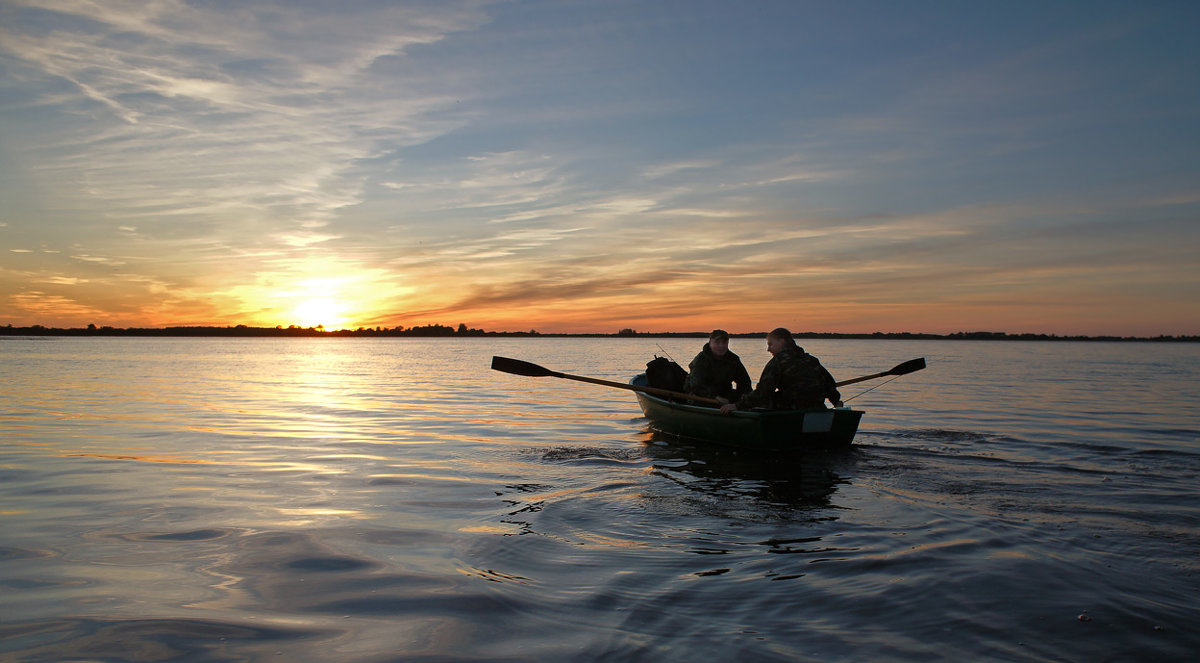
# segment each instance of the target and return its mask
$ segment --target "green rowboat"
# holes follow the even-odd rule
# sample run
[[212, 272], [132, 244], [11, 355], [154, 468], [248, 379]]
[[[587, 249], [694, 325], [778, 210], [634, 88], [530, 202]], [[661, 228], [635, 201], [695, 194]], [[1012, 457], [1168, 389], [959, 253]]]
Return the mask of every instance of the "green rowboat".
[[[667, 434], [743, 448], [791, 449], [845, 447], [850, 446], [864, 411], [845, 408], [826, 410], [762, 410], [736, 411], [726, 415], [713, 407], [692, 405], [673, 401], [637, 390], [637, 400], [652, 429]], [[630, 380], [630, 385], [647, 388], [648, 382], [644, 373]]]

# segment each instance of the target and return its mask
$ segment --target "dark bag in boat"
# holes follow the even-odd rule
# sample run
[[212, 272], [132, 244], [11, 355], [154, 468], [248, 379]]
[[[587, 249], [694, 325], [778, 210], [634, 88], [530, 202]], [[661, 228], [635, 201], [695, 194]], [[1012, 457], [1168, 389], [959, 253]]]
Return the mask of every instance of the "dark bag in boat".
[[651, 361], [647, 363], [646, 376], [649, 386], [673, 391], [682, 392], [688, 372], [675, 362], [663, 357], [656, 357]]

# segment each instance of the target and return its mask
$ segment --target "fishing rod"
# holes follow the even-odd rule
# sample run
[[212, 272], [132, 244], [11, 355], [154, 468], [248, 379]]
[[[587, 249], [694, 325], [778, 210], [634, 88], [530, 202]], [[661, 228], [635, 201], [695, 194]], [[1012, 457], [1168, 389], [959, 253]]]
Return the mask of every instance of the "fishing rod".
[[844, 386], [880, 377], [889, 376], [893, 376], [888, 380], [851, 397], [841, 400], [844, 403], [876, 389], [901, 376], [906, 375], [926, 368], [926, 360], [922, 357], [904, 362], [887, 371], [842, 381], [837, 383], [838, 387]]
[[892, 381], [898, 378], [900, 376], [895, 376], [881, 383], [863, 391], [853, 396], [846, 398], [842, 399], [843, 403], [847, 402], [872, 391], [887, 384]]
[[660, 344], [656, 343], [656, 346], [671, 362], [678, 363]]

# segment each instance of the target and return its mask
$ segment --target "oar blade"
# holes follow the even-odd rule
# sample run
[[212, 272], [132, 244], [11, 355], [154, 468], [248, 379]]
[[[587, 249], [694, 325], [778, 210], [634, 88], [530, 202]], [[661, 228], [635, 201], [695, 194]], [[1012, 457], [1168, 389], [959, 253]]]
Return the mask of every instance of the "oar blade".
[[555, 373], [541, 366], [525, 361], [497, 356], [492, 356], [491, 369], [508, 373], [525, 376], [540, 377], [553, 376]]
[[904, 362], [891, 369], [887, 374], [898, 376], [909, 374], [926, 368], [926, 362], [923, 357]]

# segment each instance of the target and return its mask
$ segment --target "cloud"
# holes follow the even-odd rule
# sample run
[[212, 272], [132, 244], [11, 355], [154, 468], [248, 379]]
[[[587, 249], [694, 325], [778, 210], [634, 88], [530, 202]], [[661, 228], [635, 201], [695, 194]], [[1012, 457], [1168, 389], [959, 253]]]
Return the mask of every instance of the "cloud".
[[664, 177], [689, 171], [704, 170], [710, 170], [721, 165], [719, 161], [713, 160], [701, 160], [697, 161], [687, 161], [668, 163], [660, 163], [651, 165], [643, 169], [642, 176], [648, 179], [659, 179]]
[[[121, 218], [155, 219], [218, 214], [236, 224], [251, 216], [273, 216], [276, 227], [327, 224], [338, 210], [362, 201], [363, 179], [353, 171], [356, 163], [392, 146], [424, 142], [445, 128], [432, 113], [450, 102], [444, 95], [421, 87], [421, 81], [389, 80], [385, 87], [373, 86], [371, 66], [382, 57], [402, 57], [407, 48], [436, 42], [452, 32], [477, 26], [485, 18], [475, 3], [443, 3], [421, 7], [386, 5], [364, 13], [293, 11], [289, 4], [255, 3], [230, 11], [190, 3], [165, 1], [141, 3], [31, 3], [8, 12], [27, 21], [26, 32], [11, 23], [0, 40], [10, 58], [23, 63], [23, 76], [71, 81], [81, 95], [74, 101], [55, 91], [34, 102], [68, 113], [93, 115], [98, 120], [58, 133], [53, 144], [29, 147], [41, 155], [40, 171], [79, 184], [80, 196], [70, 203], [78, 208], [98, 208]], [[100, 102], [117, 122], [106, 123], [83, 100]]]
[[35, 290], [11, 295], [11, 302], [16, 308], [40, 319], [51, 320], [92, 318], [105, 319], [112, 315], [107, 311], [84, 304], [68, 297], [46, 293], [42, 291]]
[[542, 201], [558, 197], [564, 188], [563, 178], [558, 174], [553, 158], [548, 155], [513, 150], [508, 152], [471, 155], [438, 164], [422, 164], [420, 168], [398, 170], [380, 186], [398, 193], [405, 203], [410, 217], [450, 210], [474, 210], [484, 208], [504, 209], [519, 206], [536, 206]]
[[84, 262], [95, 263], [112, 266], [121, 266], [126, 264], [126, 261], [116, 258], [103, 256], [81, 255], [75, 255], [71, 258]]

